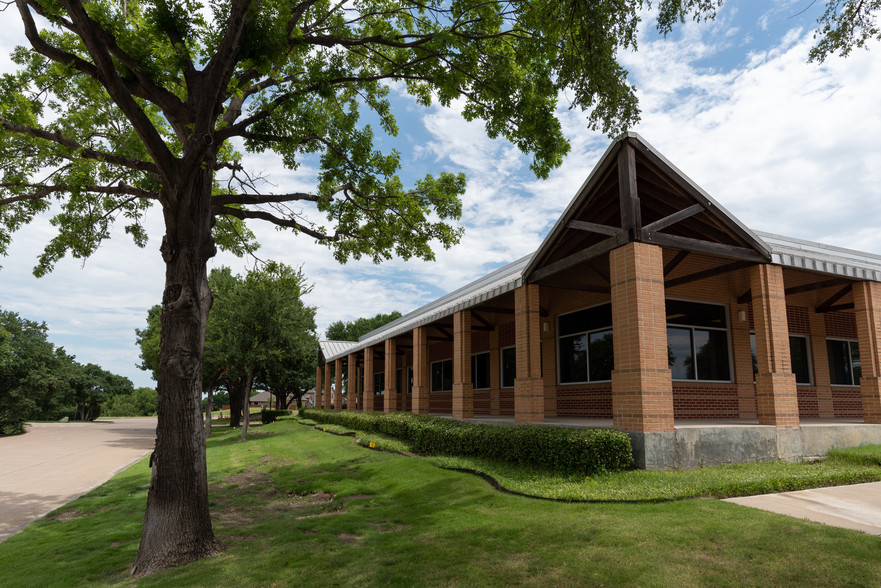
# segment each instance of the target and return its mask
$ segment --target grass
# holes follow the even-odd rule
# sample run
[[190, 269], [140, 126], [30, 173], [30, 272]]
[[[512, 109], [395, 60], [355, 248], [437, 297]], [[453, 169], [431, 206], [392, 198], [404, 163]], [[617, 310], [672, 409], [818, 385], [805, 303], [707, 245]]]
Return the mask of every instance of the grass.
[[[146, 461], [135, 465], [104, 485], [0, 544], [0, 583], [3, 587], [113, 585], [163, 586], [329, 586], [571, 586], [621, 584], [657, 586], [877, 585], [881, 580], [878, 538], [709, 499], [633, 504], [586, 504], [543, 501], [500, 493], [478, 476], [440, 469], [428, 460], [363, 449], [349, 437], [333, 435], [287, 420], [252, 429], [255, 433], [247, 443], [237, 442], [238, 431], [218, 426], [209, 442], [209, 480], [215, 532], [226, 548], [220, 555], [146, 578], [131, 579], [126, 571], [136, 554], [149, 477]], [[863, 450], [853, 462], [879, 458], [881, 448]], [[372, 442], [362, 434], [360, 444]]]

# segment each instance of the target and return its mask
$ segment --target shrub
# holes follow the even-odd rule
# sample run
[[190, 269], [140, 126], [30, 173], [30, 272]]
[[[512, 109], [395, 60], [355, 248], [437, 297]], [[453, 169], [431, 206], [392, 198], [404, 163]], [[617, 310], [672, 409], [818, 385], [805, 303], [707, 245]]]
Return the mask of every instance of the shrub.
[[468, 423], [461, 421], [403, 412], [391, 413], [370, 413], [346, 411], [329, 411], [306, 407], [299, 410], [300, 416], [322, 423], [329, 423], [371, 433], [379, 433], [407, 441], [418, 454], [479, 456], [524, 465], [539, 465], [561, 471], [591, 474], [600, 471], [619, 471], [632, 467], [632, 453], [629, 436], [621, 431], [601, 429], [581, 429], [539, 425], [506, 426]]
[[292, 411], [290, 410], [284, 409], [282, 410], [264, 410], [260, 412], [260, 416], [262, 424], [266, 424], [274, 422], [280, 417], [290, 415]]

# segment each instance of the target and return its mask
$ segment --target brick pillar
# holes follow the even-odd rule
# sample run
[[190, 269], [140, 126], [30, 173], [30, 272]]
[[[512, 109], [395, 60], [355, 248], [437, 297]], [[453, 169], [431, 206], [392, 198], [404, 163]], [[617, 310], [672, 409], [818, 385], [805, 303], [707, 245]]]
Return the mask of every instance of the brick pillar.
[[347, 410], [354, 411], [357, 407], [357, 358], [356, 354], [352, 353], [347, 356], [347, 384], [346, 388], [347, 402]]
[[756, 380], [757, 411], [760, 424], [774, 425], [779, 428], [794, 429], [800, 427], [795, 376], [792, 372], [790, 354], [784, 283], [781, 266], [761, 264], [750, 268], [753, 312], [756, 338], [758, 372]]
[[810, 317], [811, 343], [811, 364], [813, 371], [814, 384], [817, 392], [818, 414], [819, 418], [834, 418], [834, 410], [827, 350], [825, 343], [826, 338], [825, 315], [821, 313], [811, 312]]
[[429, 355], [427, 335], [428, 327], [418, 327], [413, 330], [413, 379], [412, 402], [412, 412], [426, 415], [429, 411], [429, 393], [430, 389], [429, 374]]
[[881, 424], [881, 282], [860, 282], [853, 285], [853, 292], [860, 353], [861, 371], [860, 385], [863, 408], [864, 423]]
[[364, 377], [363, 400], [363, 412], [372, 412], [374, 409], [374, 355], [373, 348], [369, 347], [364, 350]]
[[323, 393], [322, 382], [322, 368], [320, 364], [316, 367], [315, 396], [314, 405], [317, 409], [321, 407], [321, 401]]
[[673, 432], [674, 418], [672, 391], [672, 377], [668, 361], [662, 248], [653, 245], [634, 241], [610, 252], [611, 301], [612, 305], [614, 369], [612, 375], [613, 426], [619, 430], [635, 432]]
[[515, 289], [516, 371], [514, 389], [515, 423], [544, 422], [544, 413], [543, 382], [541, 377], [540, 328], [540, 290], [538, 284], [528, 284]]
[[342, 384], [343, 378], [343, 368], [342, 366], [343, 360], [340, 358], [335, 361], [335, 375], [334, 384], [335, 390], [333, 400], [333, 408], [336, 410], [342, 410], [342, 402], [344, 389]]
[[471, 379], [471, 312], [466, 310], [456, 312], [453, 316], [453, 379], [452, 402], [452, 416], [456, 419], [473, 418], [473, 387]]
[[397, 392], [396, 386], [397, 348], [396, 343], [394, 339], [387, 339], [385, 342], [385, 382], [384, 405], [384, 412], [393, 412], [397, 410]]
[[323, 409], [327, 410], [331, 409], [331, 397], [332, 363], [325, 363], [324, 376], [324, 390], [322, 406]]

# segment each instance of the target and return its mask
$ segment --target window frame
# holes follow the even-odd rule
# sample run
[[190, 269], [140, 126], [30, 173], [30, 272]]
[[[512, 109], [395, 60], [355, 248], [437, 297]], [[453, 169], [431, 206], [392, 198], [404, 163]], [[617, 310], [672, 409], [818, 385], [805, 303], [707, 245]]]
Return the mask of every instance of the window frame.
[[[611, 373], [609, 379], [601, 379], [593, 380], [590, 378], [591, 368], [590, 345], [590, 335], [593, 334], [607, 331], [611, 332], [614, 341], [614, 332], [613, 325], [610, 325], [590, 330], [561, 335], [560, 320], [569, 315], [607, 305], [611, 306], [611, 302], [604, 302], [556, 315], [556, 359], [557, 385], [581, 385], [591, 383], [606, 383], [611, 382]], [[561, 358], [561, 340], [580, 336], [584, 338], [585, 342], [586, 366], [585, 380], [571, 381], [562, 381]], [[614, 351], [613, 353], [613, 365], [614, 363]]]
[[[806, 344], [808, 378], [808, 382], [799, 382], [796, 376], [796, 386], [814, 386], [815, 384], [813, 373], [813, 365], [811, 339], [809, 335], [797, 333], [789, 333], [790, 345], [790, 362], [792, 366], [792, 338], [799, 338], [805, 340]], [[755, 385], [755, 377], [757, 373], [757, 343], [755, 331], [749, 331], [750, 341], [751, 358], [753, 370], [753, 382]], [[794, 369], [791, 373], [795, 374]]]
[[[692, 357], [697, 357], [694, 331], [713, 331], [725, 333], [725, 338], [727, 347], [728, 379], [707, 379], [699, 378], [697, 366], [695, 362], [695, 378], [680, 378], [672, 377], [673, 382], [720, 383], [734, 383], [733, 348], [731, 336], [730, 308], [728, 304], [686, 299], [665, 297], [665, 307], [668, 300], [670, 301], [719, 307], [723, 309], [723, 315], [725, 322], [725, 327], [698, 326], [680, 323], [672, 323], [666, 320], [666, 308], [665, 310], [666, 332], [668, 333], [670, 327], [691, 331], [690, 337]], [[668, 349], [669, 347], [669, 335], [668, 337]], [[671, 376], [673, 371], [671, 367]]]
[[[374, 387], [372, 391], [374, 396], [379, 395], [384, 396], [385, 388], [385, 371], [381, 372], [374, 372], [373, 377], [374, 383]], [[378, 378], [382, 378], [379, 380], [380, 386], [378, 383]]]
[[[429, 371], [429, 393], [439, 393], [452, 392], [453, 373], [452, 358], [448, 358], [446, 359], [430, 362]], [[450, 377], [449, 379], [450, 383], [450, 388], [448, 389], [434, 390], [434, 384], [433, 369], [436, 364], [446, 364], [444, 363], [449, 363]], [[443, 383], [443, 365], [441, 366], [441, 383]]]
[[[499, 381], [500, 389], [510, 389], [514, 388], [514, 380], [516, 380], [516, 345], [514, 346], [507, 346], [499, 349], [499, 371], [500, 379]], [[505, 351], [514, 349], [514, 374], [510, 385], [506, 385], [505, 378], [504, 361]]]
[[[491, 389], [491, 379], [490, 375], [491, 369], [491, 360], [489, 351], [482, 352], [474, 353], [471, 356], [471, 381], [473, 390], [487, 390]], [[485, 376], [486, 380], [486, 387], [477, 387], [476, 382], [476, 357], [486, 356], [486, 362], [485, 364], [486, 370]]]
[[830, 360], [828, 366], [829, 370], [830, 386], [835, 387], [840, 387], [859, 388], [860, 384], [859, 381], [863, 375], [860, 368], [860, 378], [854, 378], [853, 363], [853, 355], [851, 345], [852, 343], [856, 343], [859, 349], [859, 341], [856, 339], [851, 339], [835, 337], [826, 337], [827, 347], [827, 361], [829, 358], [828, 341], [843, 342], [848, 344], [848, 360], [849, 362], [851, 381], [855, 383], [847, 384], [833, 383], [832, 378], [833, 373], [831, 362]]

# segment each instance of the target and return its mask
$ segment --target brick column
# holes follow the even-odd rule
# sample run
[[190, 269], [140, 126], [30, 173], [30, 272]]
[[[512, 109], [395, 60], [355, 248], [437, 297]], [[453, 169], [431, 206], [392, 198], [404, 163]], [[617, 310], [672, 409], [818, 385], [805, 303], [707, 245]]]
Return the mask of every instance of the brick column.
[[322, 382], [322, 368], [320, 364], [316, 368], [315, 395], [314, 406], [317, 408], [321, 408], [321, 401], [323, 393]]
[[515, 290], [516, 372], [514, 387], [515, 423], [519, 423], [544, 422], [544, 412], [543, 383], [541, 375], [540, 330], [540, 290], [538, 284], [527, 284]]
[[662, 248], [653, 245], [634, 241], [610, 252], [610, 270], [613, 335], [614, 368], [612, 375], [613, 426], [619, 430], [635, 432], [673, 432], [674, 418], [672, 391], [672, 378], [668, 360]]
[[347, 356], [347, 388], [346, 392], [347, 396], [347, 410], [351, 411], [356, 410], [357, 406], [357, 358], [356, 354], [352, 353]]
[[429, 353], [427, 335], [428, 327], [418, 327], [413, 330], [413, 379], [412, 402], [412, 412], [426, 415], [429, 411], [429, 393], [430, 389], [429, 372]]
[[335, 373], [334, 386], [335, 388], [333, 400], [333, 410], [342, 410], [343, 387], [342, 383], [343, 379], [343, 375], [342, 358], [335, 360]]
[[397, 410], [396, 367], [397, 369], [397, 347], [394, 339], [387, 339], [385, 342], [385, 381], [384, 404], [384, 412], [393, 412]]
[[828, 360], [828, 355], [825, 342], [826, 338], [825, 315], [821, 313], [811, 312], [810, 317], [811, 343], [811, 363], [813, 371], [814, 384], [817, 392], [818, 414], [819, 418], [834, 418], [834, 409]]
[[763, 264], [750, 267], [753, 313], [756, 338], [758, 370], [756, 381], [757, 411], [760, 424], [774, 425], [780, 428], [791, 429], [800, 428], [795, 374], [792, 374], [784, 284], [781, 266]]
[[322, 406], [323, 409], [327, 410], [331, 409], [331, 391], [332, 369], [332, 364], [329, 362], [325, 364], [324, 375], [324, 390]]
[[471, 312], [466, 310], [456, 312], [453, 316], [453, 379], [452, 402], [452, 416], [456, 419], [473, 418], [473, 387], [471, 379]]
[[860, 385], [863, 408], [864, 423], [881, 424], [881, 283], [873, 282], [860, 282], [853, 285], [854, 304], [860, 352], [861, 372]]
[[363, 412], [372, 412], [374, 408], [374, 355], [372, 347], [369, 347], [364, 350], [364, 376], [363, 399]]

